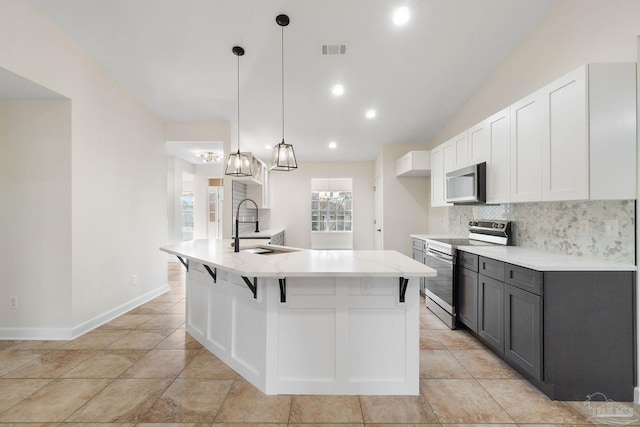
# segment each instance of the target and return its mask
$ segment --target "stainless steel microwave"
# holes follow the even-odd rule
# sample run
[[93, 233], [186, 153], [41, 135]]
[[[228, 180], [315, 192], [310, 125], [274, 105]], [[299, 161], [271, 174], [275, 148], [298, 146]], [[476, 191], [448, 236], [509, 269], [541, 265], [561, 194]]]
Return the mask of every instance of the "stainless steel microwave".
[[486, 202], [486, 162], [475, 164], [461, 169], [446, 173], [445, 186], [445, 201], [449, 203], [460, 204], [477, 204]]

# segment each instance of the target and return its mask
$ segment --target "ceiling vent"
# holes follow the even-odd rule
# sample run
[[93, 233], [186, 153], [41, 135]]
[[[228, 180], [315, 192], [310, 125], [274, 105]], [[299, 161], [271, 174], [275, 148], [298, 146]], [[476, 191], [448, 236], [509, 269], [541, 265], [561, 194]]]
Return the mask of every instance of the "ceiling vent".
[[346, 44], [342, 43], [335, 43], [331, 44], [323, 44], [322, 47], [322, 55], [342, 55], [346, 54]]

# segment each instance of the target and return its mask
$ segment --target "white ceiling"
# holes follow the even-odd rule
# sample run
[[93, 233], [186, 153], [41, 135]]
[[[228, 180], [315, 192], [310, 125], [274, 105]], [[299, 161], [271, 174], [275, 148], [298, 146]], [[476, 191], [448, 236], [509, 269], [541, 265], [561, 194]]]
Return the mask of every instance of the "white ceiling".
[[[284, 29], [285, 76], [285, 140], [293, 144], [299, 161], [371, 161], [383, 144], [426, 143], [472, 95], [555, 4], [554, 0], [169, 0], [29, 0], [161, 119], [168, 121], [230, 121], [235, 130], [237, 113], [237, 59], [230, 49], [239, 44], [247, 51], [240, 61], [240, 142], [242, 151], [251, 151], [266, 161], [271, 157], [264, 144], [277, 144], [282, 138], [281, 91], [281, 29], [275, 22], [276, 15], [286, 12], [292, 23]], [[411, 18], [407, 25], [397, 28], [391, 21], [391, 12], [400, 5], [410, 6]], [[339, 42], [348, 44], [345, 56], [321, 56], [321, 44]], [[330, 94], [331, 85], [339, 82], [345, 86], [345, 94], [339, 99]], [[378, 113], [374, 120], [364, 118], [364, 110], [374, 107]], [[337, 149], [328, 149], [329, 141], [337, 142]]]

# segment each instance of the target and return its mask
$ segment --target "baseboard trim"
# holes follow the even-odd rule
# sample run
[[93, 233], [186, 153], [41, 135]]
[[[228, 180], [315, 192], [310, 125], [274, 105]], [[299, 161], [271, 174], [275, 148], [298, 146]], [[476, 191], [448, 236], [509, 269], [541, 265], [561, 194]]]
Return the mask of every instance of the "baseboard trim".
[[0, 328], [0, 339], [5, 340], [69, 340], [74, 339], [98, 327], [143, 304], [165, 293], [170, 290], [170, 286], [167, 284], [140, 296], [78, 325], [71, 328]]

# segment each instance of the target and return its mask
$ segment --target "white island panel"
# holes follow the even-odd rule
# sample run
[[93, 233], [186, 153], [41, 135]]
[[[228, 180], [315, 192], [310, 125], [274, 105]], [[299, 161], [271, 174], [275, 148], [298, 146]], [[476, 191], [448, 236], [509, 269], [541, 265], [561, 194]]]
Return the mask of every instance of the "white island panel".
[[336, 381], [336, 309], [322, 308], [313, 309], [307, 308], [305, 309], [282, 309], [279, 314], [278, 375], [278, 383], [331, 384]]
[[[367, 309], [362, 308], [349, 310], [349, 381], [353, 383], [360, 383], [363, 388], [376, 383], [397, 382], [401, 383], [405, 381], [407, 365], [406, 360], [406, 347], [407, 321], [405, 313], [399, 313], [395, 310], [383, 309]], [[371, 357], [373, 353], [377, 357]]]
[[[419, 276], [435, 276], [435, 271], [394, 251], [303, 251], [266, 256], [247, 253], [233, 253], [227, 242], [206, 242], [199, 241], [162, 248], [183, 258], [188, 269], [186, 292], [186, 331], [206, 348], [259, 389], [267, 394], [405, 395], [417, 395], [419, 386]], [[279, 278], [286, 278], [286, 291], [282, 293]], [[245, 278], [252, 284], [256, 283], [256, 294], [246, 285]], [[404, 282], [406, 286], [403, 302], [400, 290]]]
[[287, 280], [286, 302], [281, 304], [278, 280], [271, 278], [258, 278], [257, 299], [253, 295], [240, 276], [218, 269], [215, 282], [200, 263], [191, 262], [187, 276], [187, 332], [219, 358], [266, 394], [418, 394], [419, 324], [418, 279], [411, 279], [407, 287], [407, 302], [399, 303], [398, 278], [292, 278]]

